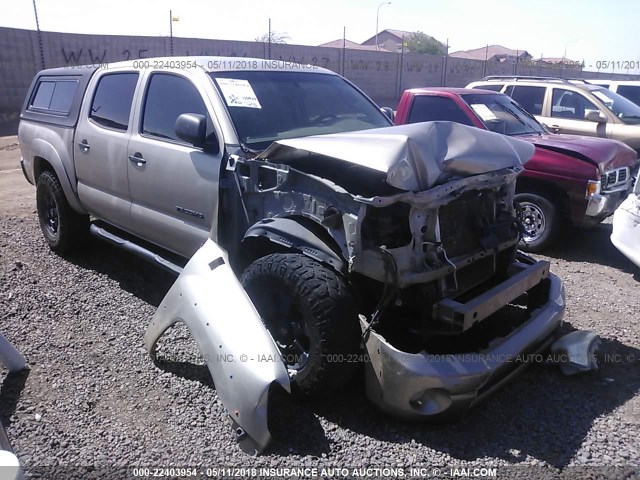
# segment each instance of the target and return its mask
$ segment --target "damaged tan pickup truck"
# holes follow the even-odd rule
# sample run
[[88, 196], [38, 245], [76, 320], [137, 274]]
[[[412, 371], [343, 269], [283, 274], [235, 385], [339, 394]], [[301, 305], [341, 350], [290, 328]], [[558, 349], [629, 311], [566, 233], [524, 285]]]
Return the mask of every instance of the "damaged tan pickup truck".
[[[145, 341], [151, 355], [161, 334], [178, 321], [186, 323], [208, 364], [218, 394], [234, 422], [241, 446], [249, 451], [262, 451], [268, 443], [267, 408], [270, 389], [278, 384], [295, 394], [313, 396], [341, 387], [364, 362], [368, 397], [381, 409], [410, 420], [460, 414], [512, 376], [534, 354], [552, 346], [565, 353], [592, 346], [595, 336], [588, 334], [572, 341], [555, 338], [564, 310], [564, 289], [545, 261], [536, 261], [515, 251], [522, 231], [513, 201], [515, 180], [534, 150], [530, 143], [457, 124], [438, 122], [393, 127], [387, 115], [345, 78], [320, 68], [258, 59], [191, 57], [117, 63], [104, 68], [51, 69], [40, 72], [33, 81], [22, 111], [19, 133], [26, 179], [37, 187], [37, 210], [44, 237], [52, 249], [60, 254], [80, 245], [88, 232], [179, 274], [151, 321]], [[572, 356], [574, 369], [589, 369], [583, 357]]]

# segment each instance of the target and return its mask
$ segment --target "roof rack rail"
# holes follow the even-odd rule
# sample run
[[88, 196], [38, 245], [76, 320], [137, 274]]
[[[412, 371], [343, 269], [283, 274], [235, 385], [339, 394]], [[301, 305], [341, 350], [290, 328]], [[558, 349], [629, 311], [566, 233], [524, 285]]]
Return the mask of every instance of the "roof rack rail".
[[588, 85], [592, 83], [582, 78], [566, 78], [572, 83], [582, 83]]
[[490, 80], [502, 80], [525, 81], [544, 81], [562, 83], [566, 84], [570, 84], [569, 80], [563, 78], [557, 77], [535, 76], [506, 75], [489, 75], [491, 76], [486, 76], [482, 79], [483, 81]]

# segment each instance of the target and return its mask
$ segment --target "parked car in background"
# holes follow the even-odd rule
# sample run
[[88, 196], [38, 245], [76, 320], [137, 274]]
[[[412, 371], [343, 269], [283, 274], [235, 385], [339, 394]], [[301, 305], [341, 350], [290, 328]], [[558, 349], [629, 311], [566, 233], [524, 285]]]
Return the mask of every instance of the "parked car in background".
[[640, 107], [626, 98], [604, 87], [582, 82], [550, 77], [490, 76], [469, 84], [466, 88], [494, 90], [509, 95], [552, 132], [608, 138], [622, 141], [640, 153]]
[[636, 153], [623, 143], [613, 140], [548, 133], [522, 106], [506, 95], [487, 90], [436, 87], [412, 89], [403, 92], [394, 121], [397, 125], [420, 122], [442, 120], [452, 121], [515, 137], [530, 142], [536, 147], [535, 152], [517, 181], [515, 200], [520, 203], [523, 228], [522, 248], [529, 251], [541, 251], [553, 243], [566, 223], [582, 226], [594, 225], [611, 215], [626, 196], [632, 185], [632, 176], [637, 170]]
[[606, 88], [630, 100], [640, 106], [640, 81], [636, 80], [616, 80], [594, 79], [585, 79], [586, 82]]

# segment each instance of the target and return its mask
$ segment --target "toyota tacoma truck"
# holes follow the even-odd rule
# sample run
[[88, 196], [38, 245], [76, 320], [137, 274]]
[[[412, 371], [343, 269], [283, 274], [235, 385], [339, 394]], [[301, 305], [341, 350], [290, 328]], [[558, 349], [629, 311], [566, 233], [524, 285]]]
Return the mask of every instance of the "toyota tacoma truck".
[[116, 63], [100, 68], [63, 68], [40, 71], [34, 79], [22, 109], [19, 134], [25, 178], [37, 187], [37, 212], [44, 239], [53, 251], [62, 254], [83, 245], [88, 232], [179, 274], [149, 323], [144, 341], [151, 356], [162, 333], [177, 322], [187, 324], [212, 375], [218, 395], [232, 419], [240, 446], [254, 453], [268, 445], [267, 410], [270, 390], [280, 388], [305, 396], [319, 395], [343, 386], [363, 363], [368, 397], [381, 409], [406, 419], [443, 418], [466, 411], [522, 369], [531, 355], [546, 349], [554, 342], [566, 306], [562, 282], [549, 271], [549, 261], [536, 261], [516, 251], [521, 234], [513, 203], [517, 178], [535, 148], [528, 142], [450, 122], [397, 126], [360, 90], [338, 74], [313, 66], [246, 58], [186, 57]]
[[506, 95], [488, 90], [438, 87], [406, 89], [400, 100], [395, 119], [396, 125], [429, 121], [451, 121], [507, 135], [527, 141], [535, 146], [535, 153], [525, 166], [517, 181], [515, 199], [520, 208], [523, 233], [520, 249], [539, 253], [553, 244], [567, 224], [586, 227], [595, 225], [614, 213], [633, 187], [633, 177], [638, 173], [637, 153], [622, 142], [601, 138], [548, 133], [542, 125], [514, 100]]

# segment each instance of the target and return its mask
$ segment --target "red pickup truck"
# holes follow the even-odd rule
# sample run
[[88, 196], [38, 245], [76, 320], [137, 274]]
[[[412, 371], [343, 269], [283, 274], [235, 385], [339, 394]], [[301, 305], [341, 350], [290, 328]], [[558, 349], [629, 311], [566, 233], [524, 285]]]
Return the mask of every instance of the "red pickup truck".
[[537, 120], [512, 99], [506, 95], [487, 90], [436, 87], [409, 89], [403, 93], [394, 119], [397, 125], [431, 121], [451, 121], [512, 136], [531, 142], [536, 148], [534, 156], [529, 160], [517, 182], [515, 200], [520, 204], [523, 229], [521, 248], [533, 252], [541, 251], [553, 243], [567, 223], [580, 226], [594, 225], [611, 215], [632, 188], [633, 176], [637, 174], [638, 164], [636, 152], [621, 142], [607, 139], [549, 133]]

